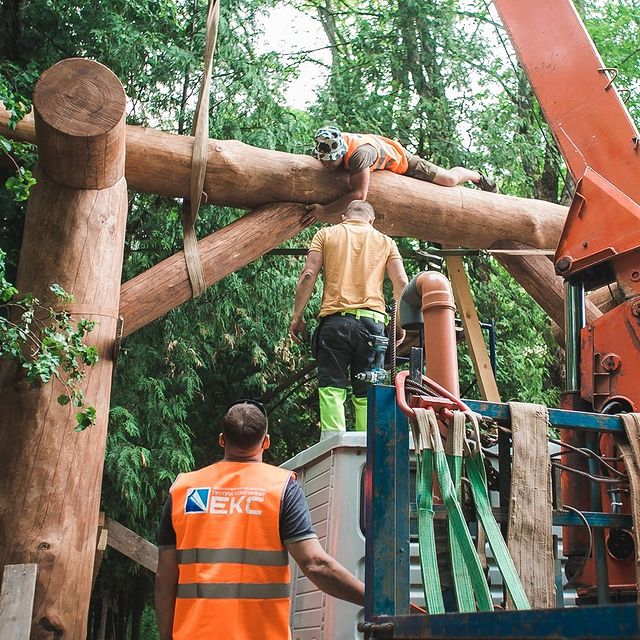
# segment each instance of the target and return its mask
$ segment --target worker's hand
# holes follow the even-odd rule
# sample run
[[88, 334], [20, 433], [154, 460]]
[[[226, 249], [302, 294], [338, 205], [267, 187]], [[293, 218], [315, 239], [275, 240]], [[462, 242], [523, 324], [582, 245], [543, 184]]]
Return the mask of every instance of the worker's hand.
[[301, 317], [298, 318], [294, 317], [290, 325], [289, 333], [291, 337], [296, 344], [302, 344], [302, 338], [306, 339], [307, 335], [307, 328], [305, 320]]
[[403, 329], [398, 328], [400, 329], [397, 329], [395, 339], [396, 337], [396, 348], [402, 344], [402, 343], [405, 339], [406, 335], [406, 331]]
[[306, 227], [316, 222], [318, 218], [323, 216], [325, 207], [323, 205], [315, 203], [306, 206], [307, 213], [302, 217], [302, 222]]

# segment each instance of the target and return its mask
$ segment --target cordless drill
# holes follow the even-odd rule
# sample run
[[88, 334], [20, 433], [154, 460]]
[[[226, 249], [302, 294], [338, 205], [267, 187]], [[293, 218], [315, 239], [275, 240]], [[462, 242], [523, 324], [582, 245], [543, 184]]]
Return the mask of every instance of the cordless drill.
[[386, 379], [387, 373], [384, 368], [385, 355], [389, 344], [389, 337], [382, 335], [375, 335], [369, 334], [368, 343], [374, 353], [374, 358], [371, 369], [355, 374], [355, 379], [375, 384], [382, 382]]

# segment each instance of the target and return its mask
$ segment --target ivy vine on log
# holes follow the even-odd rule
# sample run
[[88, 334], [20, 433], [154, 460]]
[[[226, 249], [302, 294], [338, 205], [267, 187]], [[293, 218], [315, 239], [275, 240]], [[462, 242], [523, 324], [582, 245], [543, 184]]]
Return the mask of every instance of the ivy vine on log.
[[57, 284], [52, 284], [49, 288], [60, 302], [62, 310], [44, 307], [38, 299], [29, 294], [19, 297], [19, 291], [6, 279], [5, 262], [6, 254], [0, 249], [0, 357], [12, 359], [25, 369], [28, 381], [32, 384], [46, 384], [54, 377], [65, 387], [65, 392], [56, 399], [61, 406], [69, 404], [78, 409], [76, 416], [76, 430], [80, 431], [94, 424], [96, 417], [95, 407], [85, 405], [85, 399], [81, 384], [85, 376], [85, 367], [98, 363], [97, 349], [84, 343], [85, 336], [93, 330], [95, 322], [84, 319], [74, 321], [63, 306], [73, 304], [73, 297]]

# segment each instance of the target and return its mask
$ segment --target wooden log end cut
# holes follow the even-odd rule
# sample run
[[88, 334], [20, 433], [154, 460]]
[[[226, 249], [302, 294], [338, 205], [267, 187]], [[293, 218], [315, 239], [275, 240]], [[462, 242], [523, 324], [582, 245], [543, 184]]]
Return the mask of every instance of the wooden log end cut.
[[34, 90], [34, 111], [41, 167], [49, 177], [66, 186], [79, 189], [103, 189], [111, 186], [124, 176], [125, 116], [126, 97], [124, 90], [118, 78], [105, 66], [97, 62], [82, 58], [72, 58], [61, 61], [46, 71], [39, 80]]

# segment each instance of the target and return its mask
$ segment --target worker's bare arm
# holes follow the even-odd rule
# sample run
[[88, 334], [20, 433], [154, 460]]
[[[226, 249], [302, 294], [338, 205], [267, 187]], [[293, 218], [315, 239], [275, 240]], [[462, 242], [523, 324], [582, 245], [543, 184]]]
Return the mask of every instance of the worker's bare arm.
[[355, 200], [366, 200], [368, 193], [370, 178], [370, 171], [366, 169], [354, 175], [349, 175], [350, 185], [350, 191], [336, 200], [325, 205], [317, 204], [312, 204], [307, 206], [308, 213], [303, 220], [306, 224], [316, 219], [325, 219], [334, 214], [343, 213], [351, 202]]
[[155, 581], [155, 605], [156, 617], [161, 639], [162, 640], [171, 640], [176, 596], [178, 580], [178, 573], [177, 553], [175, 548], [159, 549], [158, 566]]
[[305, 264], [301, 272], [296, 286], [296, 290], [293, 317], [290, 326], [289, 332], [293, 340], [298, 344], [302, 341], [300, 336], [304, 334], [306, 330], [306, 324], [303, 318], [303, 312], [312, 294], [318, 276], [322, 267], [323, 259], [322, 253], [313, 250], [308, 253]]
[[331, 596], [359, 605], [364, 606], [364, 584], [348, 571], [338, 562], [324, 551], [317, 538], [313, 538], [287, 544], [287, 549], [307, 578], [320, 589]]
[[408, 282], [408, 278], [405, 271], [403, 262], [401, 258], [396, 257], [388, 259], [386, 266], [386, 272], [393, 285], [393, 295], [396, 302], [396, 341], [398, 345], [404, 340], [406, 333], [399, 325], [399, 304], [402, 293]]

